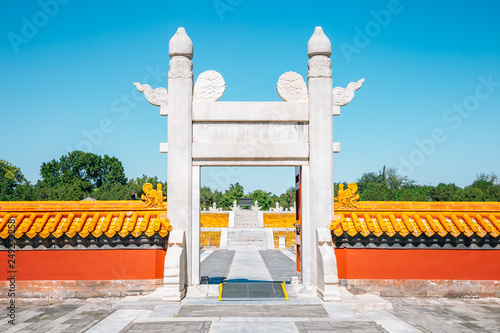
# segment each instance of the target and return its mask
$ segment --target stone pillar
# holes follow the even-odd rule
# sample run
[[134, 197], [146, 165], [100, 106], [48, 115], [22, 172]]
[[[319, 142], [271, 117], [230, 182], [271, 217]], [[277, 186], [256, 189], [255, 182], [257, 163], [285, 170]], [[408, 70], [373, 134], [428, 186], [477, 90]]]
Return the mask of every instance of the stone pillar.
[[191, 285], [196, 285], [200, 284], [200, 184], [201, 176], [200, 172], [201, 166], [192, 166], [192, 237], [191, 241], [192, 246], [191, 261], [192, 272], [191, 277]]
[[318, 274], [317, 269], [316, 246], [317, 242], [316, 235], [316, 229], [327, 227], [333, 216], [333, 203], [334, 199], [333, 180], [333, 136], [332, 129], [333, 125], [332, 112], [332, 74], [330, 57], [331, 53], [331, 44], [321, 27], [316, 27], [314, 33], [308, 43], [308, 55], [310, 59], [308, 63], [309, 128], [310, 155], [309, 164], [309, 197], [304, 199], [309, 202], [310, 211], [308, 230], [304, 230], [303, 238], [309, 238], [309, 244], [303, 244], [303, 256], [309, 258], [303, 262], [309, 267], [303, 267], [303, 285], [317, 285]]
[[169, 43], [170, 67], [168, 81], [168, 162], [167, 178], [168, 184], [167, 194], [168, 206], [167, 213], [172, 225], [185, 231], [187, 245], [186, 249], [188, 284], [192, 282], [191, 276], [192, 268], [192, 250], [190, 244], [192, 244], [192, 210], [191, 206], [192, 166], [191, 148], [192, 136], [192, 110], [193, 76], [192, 70], [193, 44], [183, 28], [179, 28]]

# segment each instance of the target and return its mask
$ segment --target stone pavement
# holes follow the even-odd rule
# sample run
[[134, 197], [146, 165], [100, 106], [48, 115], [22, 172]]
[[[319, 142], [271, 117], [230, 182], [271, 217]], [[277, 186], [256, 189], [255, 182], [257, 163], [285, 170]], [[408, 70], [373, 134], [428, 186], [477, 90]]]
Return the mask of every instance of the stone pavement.
[[323, 303], [315, 297], [293, 298], [290, 303], [276, 301], [247, 303], [235, 302], [219, 302], [213, 299], [185, 299], [180, 303], [167, 303], [151, 301], [147, 304], [136, 300], [114, 299], [74, 299], [50, 301], [46, 300], [18, 300], [16, 311], [16, 325], [9, 325], [4, 314], [0, 323], [0, 332], [104, 332], [108, 333], [117, 332], [208, 332], [212, 333], [229, 332], [417, 332], [500, 332], [500, 299], [392, 298], [387, 300], [392, 303], [393, 309], [353, 309], [342, 303]]
[[[225, 278], [256, 280], [284, 280], [295, 268], [294, 255], [285, 251], [246, 251], [240, 252], [215, 250], [202, 253], [201, 271], [210, 277], [213, 284], [189, 290], [187, 297], [180, 302], [164, 302], [157, 292], [149, 295], [110, 299], [70, 299], [64, 300], [16, 299], [16, 325], [9, 324], [6, 315], [8, 300], [1, 298], [3, 312], [0, 318], [0, 332], [24, 333], [31, 332], [65, 332], [69, 333], [84, 332], [98, 333], [127, 332], [145, 333], [150, 332], [205, 332], [209, 333], [248, 332], [391, 332], [500, 332], [500, 298], [472, 299], [420, 298], [382, 298], [371, 294], [353, 295], [340, 287], [341, 302], [323, 302], [311, 291], [298, 285], [286, 284], [290, 300], [218, 301], [217, 282]], [[205, 287], [209, 293], [204, 295], [199, 291]]]

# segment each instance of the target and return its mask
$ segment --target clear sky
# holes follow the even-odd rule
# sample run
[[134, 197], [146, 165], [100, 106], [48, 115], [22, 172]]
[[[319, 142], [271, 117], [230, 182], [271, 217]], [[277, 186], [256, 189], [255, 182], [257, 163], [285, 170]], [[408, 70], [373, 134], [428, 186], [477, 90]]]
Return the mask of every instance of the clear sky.
[[[479, 172], [500, 174], [500, 25], [498, 19], [500, 4], [496, 1], [392, 1], [264, 1], [260, 0], [148, 1], [40, 0], [42, 1], [3, 2], [0, 14], [1, 123], [0, 157], [19, 167], [32, 184], [39, 180], [39, 165], [76, 149], [115, 156], [123, 162], [127, 177], [154, 175], [166, 180], [167, 155], [159, 153], [159, 143], [167, 140], [167, 117], [160, 117], [158, 108], [151, 105], [134, 90], [133, 81], [167, 87], [168, 42], [178, 27], [183, 26], [194, 43], [194, 76], [211, 69], [221, 73], [226, 83], [225, 101], [279, 101], [275, 86], [280, 74], [293, 70], [307, 77], [307, 42], [316, 26], [321, 26], [332, 43], [333, 85], [345, 87], [349, 82], [365, 78], [365, 83], [348, 106], [342, 108], [341, 116], [334, 118], [334, 141], [341, 143], [341, 153], [334, 156], [335, 181], [355, 181], [363, 172], [378, 171], [385, 165], [399, 167], [400, 172], [422, 184], [454, 183], [460, 186], [469, 185]], [[202, 173], [202, 183], [224, 190], [232, 183], [240, 182], [248, 192], [258, 188], [278, 193], [293, 185], [293, 168], [205, 168]]]

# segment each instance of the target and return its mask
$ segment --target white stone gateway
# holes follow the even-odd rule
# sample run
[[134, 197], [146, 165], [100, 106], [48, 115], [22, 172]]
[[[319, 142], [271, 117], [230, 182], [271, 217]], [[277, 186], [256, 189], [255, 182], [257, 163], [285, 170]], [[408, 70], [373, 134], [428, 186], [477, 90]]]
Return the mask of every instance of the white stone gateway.
[[[147, 84], [134, 83], [150, 103], [160, 107], [160, 114], [168, 117], [168, 143], [160, 143], [160, 152], [169, 154], [167, 177], [168, 216], [173, 227], [179, 234], [167, 251], [168, 284], [166, 288], [169, 300], [178, 300], [184, 296], [186, 287], [200, 285], [200, 166], [295, 166], [299, 176], [301, 200], [297, 208], [301, 214], [301, 281], [304, 288], [316, 290], [324, 300], [335, 300], [338, 281], [333, 245], [328, 227], [334, 214], [333, 165], [333, 153], [339, 152], [340, 144], [333, 142], [333, 115], [340, 115], [340, 108], [351, 101], [355, 91], [361, 87], [364, 79], [349, 84], [346, 88], [332, 87], [331, 44], [321, 27], [317, 27], [308, 43], [308, 71], [307, 84], [299, 73], [287, 72], [278, 79], [277, 92], [284, 102], [217, 102], [223, 95], [225, 88], [224, 78], [215, 71], [206, 71], [199, 76], [194, 87], [192, 68], [193, 44], [183, 28], [179, 28], [169, 43], [170, 64], [168, 88], [152, 88]], [[178, 244], [185, 234], [185, 245]], [[183, 270], [176, 275], [175, 269]], [[177, 249], [172, 253], [168, 252], [173, 248]]]

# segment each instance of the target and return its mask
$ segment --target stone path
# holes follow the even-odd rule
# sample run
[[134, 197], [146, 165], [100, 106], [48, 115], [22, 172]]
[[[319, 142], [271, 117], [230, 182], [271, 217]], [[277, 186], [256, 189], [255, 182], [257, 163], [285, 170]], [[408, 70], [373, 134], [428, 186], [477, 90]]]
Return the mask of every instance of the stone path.
[[202, 263], [200, 266], [200, 276], [209, 276], [209, 284], [220, 284], [223, 279], [227, 277], [236, 251], [228, 250], [217, 250], [214, 251], [206, 257], [203, 255], [206, 253], [202, 253], [201, 257]]
[[296, 268], [296, 264], [294, 260], [290, 259], [285, 253], [290, 253], [289, 251], [267, 250], [260, 250], [259, 253], [265, 264], [267, 269], [272, 277], [273, 281], [283, 281], [289, 283], [291, 276], [297, 276]]
[[[390, 298], [382, 298], [369, 294], [354, 296], [345, 291], [341, 291], [341, 302], [326, 303], [307, 291], [298, 292], [290, 283], [287, 287], [290, 291], [290, 300], [228, 301], [218, 301], [218, 297], [187, 297], [180, 302], [167, 303], [153, 296], [134, 296], [112, 299], [77, 299], [59, 300], [17, 299], [16, 304], [16, 325], [9, 324], [5, 313], [8, 300], [0, 299], [3, 308], [0, 319], [0, 332], [21, 333], [63, 332], [68, 333], [84, 332], [101, 333], [126, 332], [130, 333], [167, 332], [203, 332], [207, 333], [270, 332], [290, 333], [335, 332], [438, 332], [500, 332], [500, 299]], [[241, 251], [219, 251], [202, 253], [203, 261], [201, 267], [202, 273], [213, 278], [249, 279], [259, 281], [281, 280], [295, 268], [292, 254], [286, 252], [249, 250]]]
[[200, 271], [202, 276], [209, 276], [209, 284], [221, 283], [224, 278], [234, 281], [242, 280], [257, 281], [282, 281], [289, 282], [291, 277], [296, 275], [296, 263], [290, 258], [295, 258], [293, 253], [287, 250], [269, 250], [242, 249], [238, 250], [219, 250], [211, 251], [208, 255], [204, 251], [201, 256], [202, 261]]
[[[151, 302], [147, 305], [136, 306], [138, 302], [124, 299], [76, 299], [52, 301], [42, 300], [17, 300], [16, 325], [9, 325], [4, 314], [0, 322], [0, 331], [9, 333], [44, 332], [130, 332], [142, 333], [155, 332], [203, 332], [210, 333], [235, 332], [417, 332], [500, 332], [500, 299], [395, 298], [386, 299], [392, 303], [394, 309], [353, 309], [343, 303], [324, 303], [315, 297], [298, 297], [292, 305], [284, 302], [258, 302], [258, 304], [243, 304], [239, 302], [220, 302], [208, 299], [186, 299], [179, 303]], [[123, 309], [123, 303], [129, 303], [130, 309]], [[6, 299], [0, 299], [5, 305]]]
[[272, 277], [260, 255], [258, 250], [254, 249], [242, 249], [236, 251], [227, 277], [227, 281], [237, 282], [239, 281], [243, 282], [248, 281], [272, 281]]

